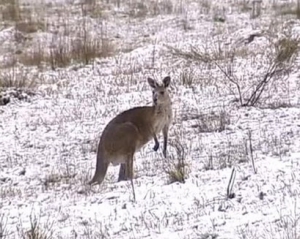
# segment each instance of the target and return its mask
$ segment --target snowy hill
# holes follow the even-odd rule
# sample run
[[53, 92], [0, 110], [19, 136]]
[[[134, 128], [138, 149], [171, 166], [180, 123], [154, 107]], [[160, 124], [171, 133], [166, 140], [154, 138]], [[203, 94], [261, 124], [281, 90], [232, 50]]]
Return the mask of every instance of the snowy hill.
[[[0, 131], [0, 238], [125, 238], [258, 239], [300, 239], [299, 211], [300, 175], [300, 90], [298, 48], [300, 32], [300, 22], [295, 16], [296, 1], [263, 1], [262, 5], [242, 0], [211, 1], [207, 0], [113, 1], [22, 1], [0, 2], [2, 22], [0, 33], [0, 105]], [[162, 147], [154, 153], [152, 141], [135, 154], [134, 171], [136, 202], [133, 201], [130, 182], [117, 182], [119, 167], [110, 166], [104, 184], [91, 187], [87, 185], [94, 172], [96, 161], [96, 148], [105, 125], [118, 113], [135, 106], [151, 105], [151, 90], [147, 83], [148, 76], [160, 80], [167, 75], [171, 76], [171, 95], [175, 117], [171, 127], [167, 159], [163, 158]], [[178, 170], [183, 170], [184, 182], [171, 182], [174, 170], [178, 178]], [[234, 180], [229, 184], [232, 174]]]

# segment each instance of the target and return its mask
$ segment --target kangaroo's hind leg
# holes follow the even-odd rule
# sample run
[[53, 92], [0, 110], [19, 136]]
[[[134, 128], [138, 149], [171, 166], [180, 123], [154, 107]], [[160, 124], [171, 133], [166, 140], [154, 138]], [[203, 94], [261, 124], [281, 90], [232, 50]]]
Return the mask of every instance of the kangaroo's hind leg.
[[121, 164], [120, 167], [119, 173], [118, 182], [122, 181], [126, 181], [127, 180], [126, 169], [126, 164]]
[[[126, 144], [125, 142], [128, 155], [132, 155], [132, 159], [137, 147], [137, 146], [139, 142], [139, 138], [140, 138], [138, 129], [137, 128], [134, 124], [130, 123], [126, 123], [126, 129], [128, 130], [128, 134], [126, 140]], [[120, 169], [119, 171], [118, 182], [122, 181], [126, 181], [131, 178], [130, 177], [129, 172], [127, 166], [127, 162], [125, 163], [121, 163]], [[133, 175], [133, 167], [131, 170]]]
[[133, 158], [134, 152], [130, 155], [129, 155], [127, 160], [126, 167], [127, 174], [130, 179], [130, 182], [132, 187], [133, 197], [134, 201], [136, 201], [136, 197], [135, 192], [133, 181]]

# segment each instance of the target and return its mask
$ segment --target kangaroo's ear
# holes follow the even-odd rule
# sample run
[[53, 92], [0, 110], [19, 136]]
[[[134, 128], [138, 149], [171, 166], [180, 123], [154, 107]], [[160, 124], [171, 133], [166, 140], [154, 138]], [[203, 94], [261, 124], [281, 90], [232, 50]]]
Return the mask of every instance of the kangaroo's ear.
[[167, 88], [170, 84], [170, 76], [168, 76], [164, 78], [163, 81], [164, 87]]
[[152, 78], [148, 78], [148, 82], [150, 86], [154, 89], [158, 87], [158, 83], [153, 79]]

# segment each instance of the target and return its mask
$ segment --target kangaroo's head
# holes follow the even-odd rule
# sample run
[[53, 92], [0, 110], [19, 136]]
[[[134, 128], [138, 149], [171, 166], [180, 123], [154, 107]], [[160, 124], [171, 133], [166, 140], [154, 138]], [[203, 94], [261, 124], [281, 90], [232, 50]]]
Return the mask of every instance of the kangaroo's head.
[[163, 84], [158, 84], [157, 81], [153, 80], [152, 78], [148, 78], [148, 82], [152, 89], [153, 97], [153, 103], [156, 107], [156, 105], [161, 105], [170, 104], [170, 98], [168, 92], [168, 88], [170, 84], [170, 77], [168, 76], [163, 79]]

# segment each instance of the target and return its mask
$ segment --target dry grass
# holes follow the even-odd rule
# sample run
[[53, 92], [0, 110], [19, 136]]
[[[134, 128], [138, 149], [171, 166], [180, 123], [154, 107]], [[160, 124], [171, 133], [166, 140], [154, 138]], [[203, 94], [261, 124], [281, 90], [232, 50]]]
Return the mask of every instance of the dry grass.
[[187, 178], [188, 172], [188, 166], [186, 162], [186, 154], [184, 146], [182, 145], [178, 139], [177, 139], [173, 146], [176, 150], [176, 155], [172, 155], [170, 159], [166, 161], [164, 168], [165, 173], [168, 175], [169, 181], [170, 184], [176, 182], [185, 183], [185, 179]]
[[18, 0], [1, 0], [0, 4], [1, 12], [1, 20], [4, 21], [14, 21], [12, 22], [19, 21], [20, 19], [20, 13], [21, 9], [20, 8], [21, 6]]
[[31, 214], [29, 217], [30, 223], [30, 227], [26, 229], [24, 227], [21, 221], [17, 227], [18, 234], [19, 238], [24, 239], [49, 239], [54, 238], [53, 236], [54, 232], [53, 229], [53, 225], [54, 223], [49, 220], [44, 224], [42, 224], [38, 218], [32, 213]]
[[[35, 66], [42, 68], [49, 66], [54, 70], [60, 68], [76, 63], [90, 64], [96, 57], [101, 58], [110, 56], [114, 54], [115, 48], [112, 42], [104, 34], [96, 35], [92, 35], [92, 27], [84, 20], [79, 24], [83, 24], [76, 32], [69, 30], [69, 22], [65, 21], [64, 23], [59, 25], [60, 30], [52, 32], [53, 36], [51, 45], [48, 43], [40, 42], [34, 45], [30, 40], [36, 35], [27, 35], [41, 31], [45, 32], [50, 29], [52, 25], [45, 22], [44, 17], [39, 13], [43, 10], [29, 5], [22, 4], [19, 0], [6, 1], [0, 0], [0, 8], [3, 9], [1, 17], [3, 22], [7, 25], [14, 26], [16, 31], [14, 40], [17, 44], [18, 48], [16, 52], [12, 57], [14, 60], [14, 64], [10, 64], [12, 68], [18, 62], [26, 66]], [[82, 16], [102, 17], [102, 4], [94, 0], [87, 0], [79, 6]], [[12, 85], [11, 77], [1, 76], [1, 85]]]
[[147, 16], [156, 16], [162, 14], [173, 14], [176, 9], [171, 0], [165, 0], [161, 1], [156, 1], [148, 2], [144, 1], [136, 2], [131, 3], [130, 7], [129, 16], [135, 18], [144, 18]]
[[291, 2], [289, 1], [282, 3], [277, 3], [276, 0], [272, 6], [272, 8], [276, 13], [278, 15], [284, 15], [282, 16], [289, 15], [296, 16], [299, 20], [300, 18], [300, 2], [297, 0], [297, 4], [295, 4], [292, 0]]
[[[241, 76], [237, 73], [236, 64], [242, 56], [244, 62], [253, 60], [256, 56], [243, 48], [240, 52], [235, 50], [234, 48], [228, 51], [218, 50], [221, 49], [218, 45], [215, 48], [216, 50], [212, 52], [205, 49], [199, 49], [196, 47], [191, 46], [190, 50], [184, 51], [175, 48], [169, 47], [171, 53], [176, 57], [187, 60], [185, 61], [200, 64], [206, 64], [208, 69], [213, 64], [224, 76], [230, 85], [232, 92], [235, 92], [241, 106], [255, 106], [262, 102], [262, 95], [268, 90], [274, 90], [270, 88], [275, 79], [283, 79], [288, 76], [296, 66], [296, 62], [295, 60], [298, 55], [300, 40], [292, 36], [291, 29], [287, 28], [281, 31], [285, 36], [278, 39], [274, 33], [265, 33], [264, 37], [268, 39], [269, 43], [265, 48], [264, 54], [264, 58], [268, 60], [268, 65], [264, 65], [264, 72], [256, 79], [245, 74]], [[253, 81], [250, 92], [247, 85], [242, 83], [245, 82], [244, 76], [249, 77], [249, 81]], [[259, 66], [257, 65], [257, 69], [261, 70]], [[257, 54], [262, 54], [258, 52]]]
[[215, 132], [221, 132], [225, 130], [226, 126], [230, 124], [230, 115], [224, 110], [222, 110], [218, 112], [213, 112], [213, 111], [208, 114], [199, 114], [196, 119], [197, 123], [192, 125], [193, 128], [197, 128], [200, 132], [204, 133]]
[[54, 70], [58, 68], [62, 68], [74, 63], [79, 63], [88, 64], [92, 62], [95, 58], [101, 58], [110, 56], [115, 53], [115, 48], [112, 42], [107, 39], [103, 38], [95, 38], [88, 34], [83, 35], [73, 39], [63, 37], [58, 35], [53, 35], [53, 43], [50, 49], [45, 48], [41, 44], [37, 44], [33, 50], [25, 52], [19, 56], [19, 62], [27, 66], [36, 66], [40, 67], [44, 66], [49, 66]]
[[45, 24], [42, 22], [34, 20], [31, 18], [29, 19], [28, 19], [16, 22], [15, 24], [15, 28], [16, 30], [27, 34], [34, 33], [38, 31], [45, 31]]
[[74, 180], [74, 179], [76, 175], [75, 173], [71, 174], [71, 173], [60, 174], [52, 173], [48, 175], [47, 175], [45, 179], [42, 182], [45, 190], [47, 190], [52, 187], [54, 187], [63, 183], [67, 184], [71, 184], [71, 181]]
[[12, 87], [19, 88], [34, 88], [37, 84], [37, 76], [33, 74], [28, 70], [21, 68], [12, 67], [11, 69], [3, 71], [0, 72], [0, 88], [8, 88]]
[[92, 18], [100, 18], [103, 16], [104, 6], [101, 1], [89, 0], [84, 0], [82, 4], [81, 5], [81, 14], [84, 16], [88, 16]]
[[3, 3], [0, 2], [0, 8], [2, 11], [1, 19], [2, 21], [7, 23], [8, 24], [14, 24], [16, 30], [26, 34], [28, 33], [32, 33], [36, 32], [40, 30], [44, 31], [45, 29], [45, 23], [39, 18], [37, 13], [35, 13], [33, 8], [23, 5], [18, 1], [20, 0], [11, 0], [11, 1]]
[[22, 197], [22, 191], [14, 186], [12, 185], [8, 185], [10, 186], [1, 186], [0, 193], [0, 198], [4, 199], [5, 198], [9, 198]]
[[191, 120], [191, 127], [196, 129], [201, 133], [221, 132], [225, 130], [227, 126], [231, 124], [230, 118], [230, 114], [223, 108], [216, 110], [212, 110], [209, 112], [190, 112], [187, 108], [187, 110], [183, 115], [182, 119], [183, 121], [187, 121]]

